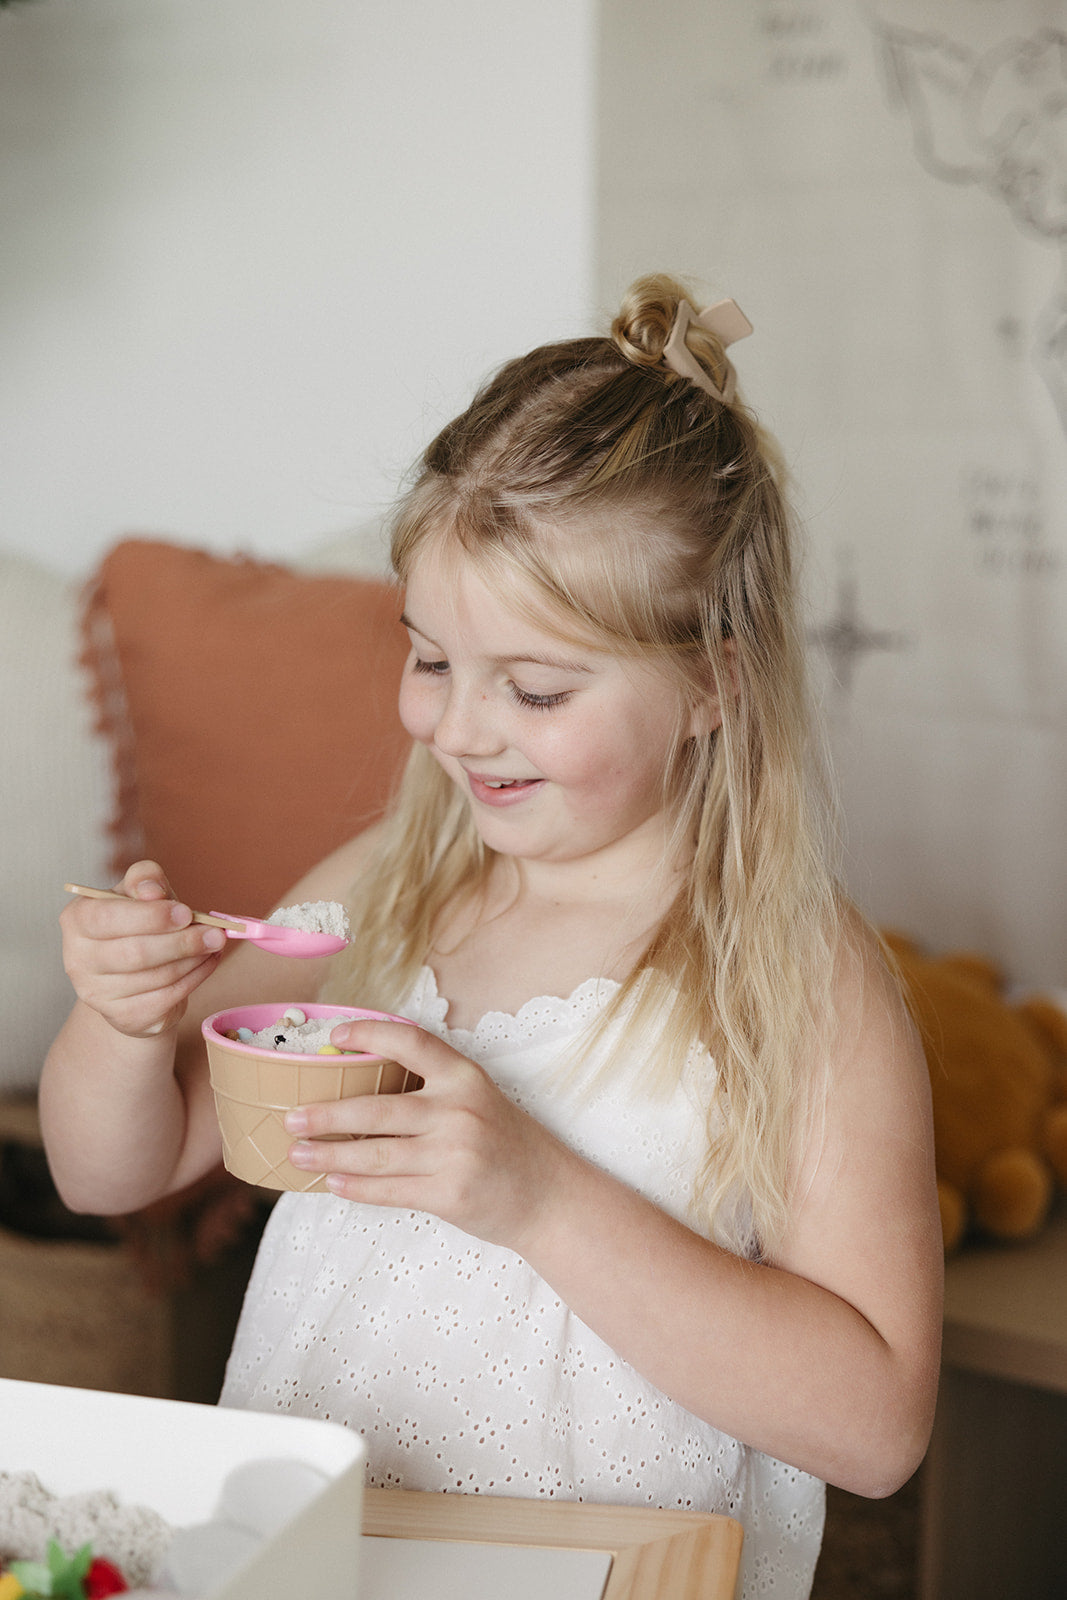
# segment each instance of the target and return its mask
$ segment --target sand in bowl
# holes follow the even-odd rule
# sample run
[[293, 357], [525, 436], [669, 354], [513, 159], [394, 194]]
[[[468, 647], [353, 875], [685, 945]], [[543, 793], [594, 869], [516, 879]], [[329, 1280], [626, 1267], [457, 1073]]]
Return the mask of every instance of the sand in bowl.
[[[233, 1008], [210, 1015], [202, 1024], [227, 1170], [246, 1182], [269, 1189], [327, 1193], [324, 1174], [308, 1173], [291, 1166], [286, 1156], [294, 1137], [284, 1129], [283, 1116], [291, 1107], [347, 1098], [358, 1095], [401, 1093], [421, 1087], [421, 1079], [394, 1061], [363, 1053], [317, 1054], [317, 1040], [342, 1021], [367, 1019], [410, 1022], [393, 1014], [351, 1007], [300, 1002], [297, 1007], [274, 1003]], [[240, 1029], [266, 1039], [281, 1037], [278, 1045], [226, 1037]], [[305, 1023], [286, 1021], [286, 1013], [305, 1016]]]

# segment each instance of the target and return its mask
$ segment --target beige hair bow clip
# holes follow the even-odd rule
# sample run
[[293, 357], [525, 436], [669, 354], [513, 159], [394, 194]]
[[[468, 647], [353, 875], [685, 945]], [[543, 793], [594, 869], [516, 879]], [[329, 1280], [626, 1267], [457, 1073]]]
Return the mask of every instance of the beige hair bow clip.
[[720, 341], [724, 349], [733, 343], [752, 334], [753, 326], [733, 299], [725, 299], [697, 314], [689, 301], [684, 299], [680, 302], [671, 331], [663, 350], [664, 359], [671, 368], [716, 399], [726, 404], [731, 403], [735, 395], [737, 381], [735, 369], [729, 359], [724, 359], [725, 372], [722, 388], [718, 387], [686, 345], [686, 336], [690, 325], [695, 325], [710, 333]]

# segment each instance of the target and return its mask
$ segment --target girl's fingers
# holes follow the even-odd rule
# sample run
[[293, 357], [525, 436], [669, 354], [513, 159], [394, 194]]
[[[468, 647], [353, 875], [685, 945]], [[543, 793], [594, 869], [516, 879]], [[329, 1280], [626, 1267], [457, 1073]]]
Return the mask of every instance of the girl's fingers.
[[101, 992], [105, 989], [117, 998], [135, 998], [152, 993], [163, 993], [215, 960], [217, 953], [200, 951], [150, 969], [136, 967], [126, 972], [115, 972], [99, 976], [97, 985]]
[[[425, 1211], [490, 1242], [512, 1245], [528, 1230], [538, 1196], [552, 1186], [558, 1141], [507, 1097], [479, 1066], [433, 1035], [405, 1024], [362, 1021], [338, 1025], [330, 1035], [337, 1045], [393, 1058], [424, 1080], [421, 1089], [401, 1095], [361, 1097], [300, 1107], [286, 1117], [286, 1130], [296, 1136], [288, 1155], [294, 1167], [325, 1175], [326, 1187], [344, 1199]], [[340, 1142], [318, 1136], [341, 1135]]]
[[193, 923], [191, 909], [177, 901], [159, 863], [147, 860], [134, 864], [125, 874], [114, 900], [78, 895], [61, 913], [65, 968], [80, 999], [101, 1014], [116, 1030], [131, 1036], [151, 1036], [174, 1026], [183, 1014], [189, 997], [214, 967], [227, 940], [222, 929]]
[[131, 898], [119, 900], [100, 900], [81, 897], [63, 909], [61, 920], [84, 938], [112, 940], [138, 933], [157, 936], [193, 925], [191, 909], [170, 899], [139, 900]]
[[326, 1187], [334, 1194], [349, 1201], [405, 1210], [433, 1212], [437, 1211], [437, 1199], [432, 1180], [415, 1176], [372, 1176], [329, 1170], [325, 1178]]
[[87, 967], [127, 970], [137, 966], [152, 968], [183, 957], [222, 949], [226, 940], [223, 929], [193, 922], [191, 909], [169, 899], [140, 900], [127, 897], [110, 901], [78, 896], [64, 908], [59, 919], [72, 960]]
[[154, 861], [144, 860], [133, 864], [126, 872], [118, 888], [120, 892], [139, 900], [165, 899], [178, 900], [161, 866]]
[[346, 1141], [305, 1139], [294, 1142], [289, 1151], [290, 1162], [304, 1170], [324, 1172], [341, 1171], [349, 1175], [373, 1178], [426, 1176], [434, 1170], [434, 1165], [423, 1141], [416, 1138], [363, 1137], [357, 1136]]
[[117, 1031], [132, 1036], [155, 1036], [180, 1021], [190, 996], [217, 964], [217, 956], [209, 956], [182, 971], [170, 981], [157, 983], [141, 992], [119, 993], [113, 992], [87, 992], [82, 995], [83, 1000], [99, 1012]]
[[172, 1013], [177, 1006], [184, 1008], [184, 1004], [212, 969], [213, 961], [198, 964], [170, 982], [143, 994], [128, 997], [126, 1004], [131, 1011], [142, 1005], [155, 1014], [163, 1012]]
[[457, 1051], [436, 1036], [414, 1025], [403, 1022], [360, 1020], [340, 1024], [330, 1032], [331, 1041], [341, 1048], [377, 1055], [397, 1062], [428, 1082], [438, 1079], [442, 1074], [472, 1067], [471, 1063]]
[[[299, 1136], [289, 1150], [289, 1161], [300, 1170], [329, 1175], [329, 1189], [345, 1198], [382, 1204], [432, 1208], [430, 1195], [423, 1196], [421, 1182], [434, 1177], [441, 1155], [423, 1135], [430, 1127], [433, 1117], [417, 1093], [357, 1096], [347, 1100], [302, 1107], [285, 1115], [286, 1130]], [[329, 1133], [333, 1138], [317, 1137]]]
[[286, 1113], [284, 1121], [287, 1132], [296, 1137], [319, 1138], [325, 1135], [348, 1136], [363, 1140], [375, 1138], [402, 1139], [424, 1132], [429, 1125], [432, 1114], [417, 1091], [402, 1094], [360, 1095], [337, 1101], [302, 1106]]
[[67, 973], [78, 991], [111, 989], [115, 992], [135, 993], [163, 987], [183, 977], [189, 970], [218, 955], [226, 941], [222, 930], [192, 925], [187, 929], [175, 935], [116, 938], [102, 942], [87, 940], [65, 945], [64, 955]]
[[147, 975], [161, 972], [177, 963], [190, 960], [202, 960], [205, 955], [221, 951], [227, 942], [224, 930], [192, 923], [188, 928], [172, 934], [129, 936], [111, 941], [107, 950], [107, 958], [110, 969], [117, 973], [143, 972]]

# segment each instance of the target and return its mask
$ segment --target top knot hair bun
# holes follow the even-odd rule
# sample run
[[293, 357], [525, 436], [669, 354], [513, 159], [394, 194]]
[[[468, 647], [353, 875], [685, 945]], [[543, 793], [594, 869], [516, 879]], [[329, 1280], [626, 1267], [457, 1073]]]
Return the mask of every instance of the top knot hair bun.
[[725, 353], [728, 346], [753, 332], [752, 325], [734, 300], [724, 300], [697, 313], [683, 285], [667, 275], [649, 275], [638, 280], [630, 287], [612, 327], [612, 338], [621, 352], [632, 364], [650, 368], [661, 367], [669, 379], [680, 378], [692, 383], [720, 402], [730, 405], [736, 393], [736, 373]]

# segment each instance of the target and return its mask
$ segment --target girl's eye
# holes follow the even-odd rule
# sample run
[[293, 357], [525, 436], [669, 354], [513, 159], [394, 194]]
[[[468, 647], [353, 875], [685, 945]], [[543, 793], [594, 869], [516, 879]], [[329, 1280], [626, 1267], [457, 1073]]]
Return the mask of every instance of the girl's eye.
[[513, 697], [519, 705], [529, 709], [542, 710], [549, 710], [566, 702], [570, 697], [570, 691], [566, 691], [549, 694], [534, 694], [523, 690], [514, 684], [510, 684], [510, 690]]
[[447, 672], [449, 663], [445, 660], [425, 660], [416, 656], [412, 664], [412, 669], [415, 673], [419, 673], [440, 676]]

